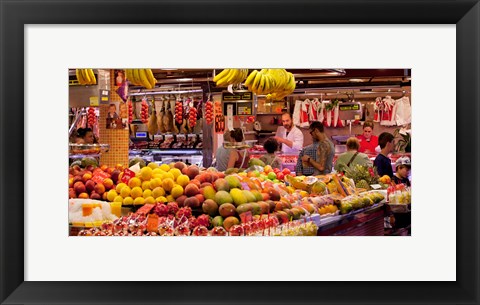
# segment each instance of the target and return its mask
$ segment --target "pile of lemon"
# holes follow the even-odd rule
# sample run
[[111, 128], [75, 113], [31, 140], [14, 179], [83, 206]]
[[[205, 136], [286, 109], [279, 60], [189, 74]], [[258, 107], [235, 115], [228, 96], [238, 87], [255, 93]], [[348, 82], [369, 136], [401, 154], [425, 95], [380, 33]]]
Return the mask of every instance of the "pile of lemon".
[[114, 188], [107, 192], [107, 200], [110, 202], [120, 202], [126, 206], [136, 205], [153, 204], [160, 202], [171, 202], [180, 196], [184, 194], [184, 188], [190, 181], [189, 177], [181, 173], [180, 169], [174, 167], [173, 164], [159, 164], [152, 162], [142, 168], [139, 172], [126, 183], [121, 182]]

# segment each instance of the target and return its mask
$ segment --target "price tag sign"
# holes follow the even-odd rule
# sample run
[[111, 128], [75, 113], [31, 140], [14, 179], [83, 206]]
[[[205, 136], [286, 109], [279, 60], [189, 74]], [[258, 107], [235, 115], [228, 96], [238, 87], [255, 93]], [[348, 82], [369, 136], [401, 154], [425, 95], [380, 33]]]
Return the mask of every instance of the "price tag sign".
[[109, 104], [110, 100], [110, 90], [102, 89], [101, 90], [100, 88], [99, 93], [100, 104]]
[[103, 183], [104, 179], [109, 178], [108, 174], [106, 172], [100, 171], [98, 171], [93, 175], [92, 180], [96, 183]]
[[90, 104], [90, 106], [94, 107], [99, 106], [99, 101], [97, 96], [93, 96], [89, 98]]
[[245, 212], [241, 214], [240, 215], [240, 216], [242, 223], [246, 223], [252, 221], [253, 219], [253, 217], [251, 211], [246, 211], [248, 212]]
[[122, 176], [121, 180], [122, 182], [127, 184], [130, 179], [134, 177], [135, 177], [135, 172], [133, 172], [133, 171], [129, 169], [125, 169]]
[[241, 182], [242, 188], [244, 190], [250, 190], [250, 189], [247, 183], [245, 182]]

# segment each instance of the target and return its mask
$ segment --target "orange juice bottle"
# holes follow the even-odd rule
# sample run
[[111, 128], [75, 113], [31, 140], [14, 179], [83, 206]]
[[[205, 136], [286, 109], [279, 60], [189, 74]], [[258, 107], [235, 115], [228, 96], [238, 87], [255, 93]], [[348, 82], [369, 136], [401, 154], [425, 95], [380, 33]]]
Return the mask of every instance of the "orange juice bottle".
[[112, 202], [110, 203], [111, 209], [112, 214], [116, 215], [117, 217], [121, 217], [121, 211], [122, 203], [120, 202]]
[[93, 211], [93, 207], [94, 207], [92, 203], [83, 203], [82, 206], [82, 213], [84, 217], [87, 216], [91, 215]]

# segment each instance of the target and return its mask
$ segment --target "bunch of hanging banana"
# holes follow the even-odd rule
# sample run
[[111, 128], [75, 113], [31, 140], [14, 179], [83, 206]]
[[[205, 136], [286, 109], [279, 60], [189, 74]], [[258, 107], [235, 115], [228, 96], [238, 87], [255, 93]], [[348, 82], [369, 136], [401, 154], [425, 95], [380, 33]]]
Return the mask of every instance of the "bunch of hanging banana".
[[227, 86], [233, 84], [239, 84], [243, 82], [247, 76], [248, 74], [248, 69], [224, 69], [223, 71], [218, 74], [217, 73], [213, 79], [213, 80], [216, 84], [217, 87], [222, 87]]
[[94, 74], [93, 69], [76, 69], [76, 75], [77, 79], [81, 85], [92, 85], [96, 84], [96, 78]]
[[156, 80], [151, 69], [125, 69], [127, 81], [128, 80], [129, 80], [131, 84], [138, 86], [142, 86], [148, 89], [152, 89], [155, 87], [156, 81]]
[[259, 71], [257, 70], [252, 71], [246, 80], [245, 85], [251, 91], [258, 95], [266, 94], [268, 99], [280, 99], [290, 94], [294, 91], [296, 85], [294, 77], [292, 73], [288, 72], [284, 69], [263, 69]]

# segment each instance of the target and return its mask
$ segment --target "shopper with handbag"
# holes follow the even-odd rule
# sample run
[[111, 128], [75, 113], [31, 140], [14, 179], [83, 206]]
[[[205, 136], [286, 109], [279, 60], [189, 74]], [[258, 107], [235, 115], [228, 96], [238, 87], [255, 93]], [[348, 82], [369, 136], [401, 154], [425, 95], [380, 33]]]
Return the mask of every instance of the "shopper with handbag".
[[360, 144], [359, 140], [355, 137], [351, 137], [347, 139], [346, 145], [347, 151], [338, 157], [334, 167], [337, 172], [345, 172], [346, 168], [350, 167], [357, 164], [359, 165], [372, 167], [373, 163], [366, 154], [362, 153], [358, 151]]

